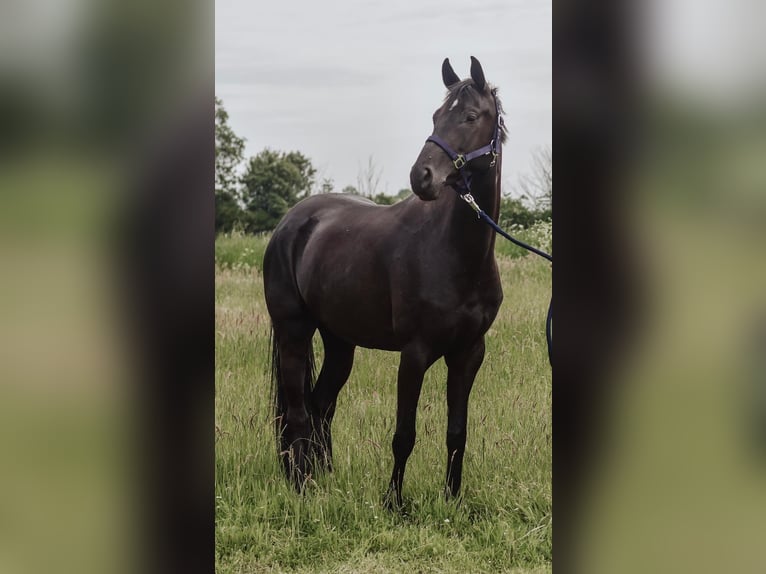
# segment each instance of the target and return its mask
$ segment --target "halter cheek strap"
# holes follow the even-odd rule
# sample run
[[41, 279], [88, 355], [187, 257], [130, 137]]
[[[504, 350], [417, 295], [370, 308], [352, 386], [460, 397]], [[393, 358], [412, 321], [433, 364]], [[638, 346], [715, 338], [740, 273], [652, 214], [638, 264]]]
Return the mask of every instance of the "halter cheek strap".
[[499, 107], [496, 100], [496, 122], [494, 136], [490, 143], [478, 149], [466, 154], [459, 154], [453, 150], [447, 142], [438, 135], [433, 134], [426, 139], [426, 142], [431, 142], [437, 145], [449, 156], [452, 161], [454, 166], [461, 176], [463, 181], [463, 187], [454, 186], [457, 192], [462, 196], [470, 193], [470, 187], [472, 176], [471, 172], [466, 169], [467, 164], [474, 159], [483, 156], [492, 155], [490, 167], [494, 167], [501, 150], [501, 131], [503, 124], [503, 120], [500, 114]]

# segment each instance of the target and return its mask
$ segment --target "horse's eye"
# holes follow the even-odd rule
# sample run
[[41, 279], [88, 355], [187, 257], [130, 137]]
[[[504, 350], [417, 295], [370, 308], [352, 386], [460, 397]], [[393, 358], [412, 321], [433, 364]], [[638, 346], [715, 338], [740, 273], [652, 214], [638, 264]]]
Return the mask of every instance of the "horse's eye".
[[471, 122], [473, 122], [477, 120], [478, 118], [477, 114], [473, 113], [469, 113], [466, 117], [466, 121]]

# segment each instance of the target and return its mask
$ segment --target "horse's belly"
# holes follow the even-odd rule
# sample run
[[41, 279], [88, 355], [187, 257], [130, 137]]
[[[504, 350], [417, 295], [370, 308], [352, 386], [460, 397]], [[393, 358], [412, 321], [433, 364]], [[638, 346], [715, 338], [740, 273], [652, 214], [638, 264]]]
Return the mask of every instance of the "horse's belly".
[[396, 333], [393, 319], [389, 290], [386, 277], [375, 273], [361, 265], [344, 272], [336, 268], [332, 274], [317, 270], [299, 282], [301, 294], [311, 315], [316, 319], [320, 327], [325, 328], [337, 336], [355, 345], [386, 350], [400, 350], [402, 344], [401, 335]]
[[362, 294], [350, 294], [341, 300], [324, 300], [321, 305], [316, 306], [316, 310], [313, 314], [319, 321], [320, 325], [339, 337], [355, 345], [370, 348], [389, 350], [401, 350], [401, 341], [395, 332], [389, 306], [384, 302], [371, 300]]

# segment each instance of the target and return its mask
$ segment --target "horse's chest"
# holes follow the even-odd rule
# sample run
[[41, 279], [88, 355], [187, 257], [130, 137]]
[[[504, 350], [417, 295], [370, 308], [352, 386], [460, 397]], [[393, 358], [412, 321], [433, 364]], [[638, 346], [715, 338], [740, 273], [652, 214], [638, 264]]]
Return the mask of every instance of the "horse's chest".
[[455, 285], [445, 287], [440, 294], [420, 301], [420, 308], [422, 313], [421, 322], [428, 329], [433, 328], [443, 334], [448, 334], [448, 338], [463, 337], [473, 338], [486, 332], [495, 318], [502, 300], [502, 293], [499, 282], [490, 279], [465, 285], [463, 289], [457, 289]]
[[474, 293], [459, 304], [453, 313], [454, 319], [458, 327], [462, 330], [469, 330], [483, 332], [488, 329], [497, 314], [500, 303], [500, 299], [496, 293]]

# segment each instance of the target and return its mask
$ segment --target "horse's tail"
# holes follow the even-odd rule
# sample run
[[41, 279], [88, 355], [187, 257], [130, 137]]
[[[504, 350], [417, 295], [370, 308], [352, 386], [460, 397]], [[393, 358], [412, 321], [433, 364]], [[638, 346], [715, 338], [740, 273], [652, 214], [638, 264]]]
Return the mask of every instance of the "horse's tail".
[[282, 387], [279, 349], [274, 334], [273, 325], [270, 330], [270, 341], [272, 349], [271, 364], [271, 400], [273, 407], [273, 412], [278, 453], [280, 449], [280, 439], [283, 428], [282, 421], [284, 417], [284, 395]]
[[[284, 393], [280, 361], [279, 349], [272, 325], [270, 336], [272, 350], [271, 365], [271, 378], [272, 382], [271, 397], [272, 402], [278, 453], [282, 451], [281, 436], [284, 429], [284, 422], [286, 411], [284, 400]], [[315, 360], [312, 343], [310, 343], [305, 365], [304, 384], [304, 401], [307, 412], [311, 414], [311, 395], [315, 379]]]

